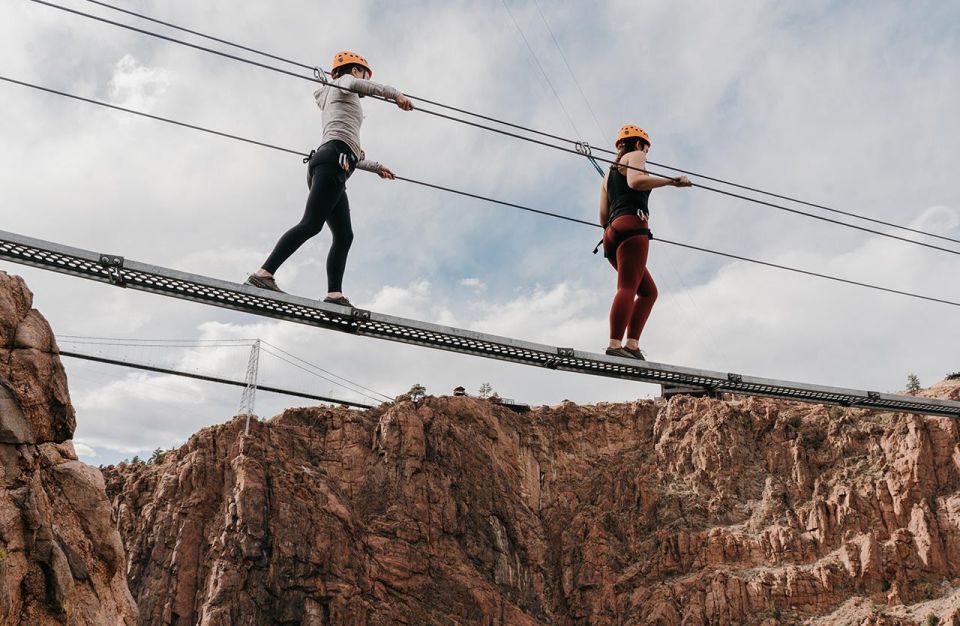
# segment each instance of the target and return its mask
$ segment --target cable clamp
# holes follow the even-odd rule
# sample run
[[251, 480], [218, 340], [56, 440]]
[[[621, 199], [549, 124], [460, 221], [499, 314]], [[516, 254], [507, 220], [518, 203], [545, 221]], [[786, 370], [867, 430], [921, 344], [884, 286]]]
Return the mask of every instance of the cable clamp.
[[351, 307], [349, 317], [349, 321], [346, 327], [340, 327], [343, 331], [353, 334], [357, 334], [371, 317], [370, 311]]
[[544, 366], [555, 371], [559, 366], [562, 358], [569, 358], [574, 356], [574, 348], [563, 348], [557, 347], [557, 356], [548, 358], [544, 362]]
[[604, 173], [603, 170], [592, 155], [592, 150], [590, 144], [584, 140], [579, 142], [575, 142], [577, 152], [587, 157], [590, 162], [599, 174], [603, 177]]
[[743, 381], [742, 375], [737, 374], [733, 373], [727, 373], [727, 381], [734, 383], [742, 383]]
[[316, 79], [323, 84], [327, 84], [326, 74], [319, 66], [315, 66], [313, 70]]
[[111, 283], [120, 287], [126, 287], [126, 281], [120, 271], [124, 265], [124, 257], [116, 255], [101, 254], [99, 258], [98, 264], [102, 267], [106, 268], [107, 272], [107, 276]]
[[879, 392], [873, 391], [868, 391], [867, 394], [868, 398], [874, 400], [879, 400], [881, 395]]

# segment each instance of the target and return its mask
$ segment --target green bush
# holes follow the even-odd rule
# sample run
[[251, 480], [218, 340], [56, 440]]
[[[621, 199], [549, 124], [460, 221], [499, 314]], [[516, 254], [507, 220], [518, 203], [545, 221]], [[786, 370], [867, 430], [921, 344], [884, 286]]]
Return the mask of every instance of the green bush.
[[917, 375], [912, 373], [908, 375], [908, 379], [907, 390], [910, 394], [914, 394], [920, 391], [921, 387], [919, 379]]

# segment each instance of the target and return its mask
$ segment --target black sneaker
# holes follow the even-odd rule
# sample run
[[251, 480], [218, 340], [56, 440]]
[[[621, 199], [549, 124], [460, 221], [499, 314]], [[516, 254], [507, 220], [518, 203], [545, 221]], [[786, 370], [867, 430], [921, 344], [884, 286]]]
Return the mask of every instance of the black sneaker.
[[262, 289], [279, 292], [280, 293], [286, 293], [279, 288], [273, 277], [264, 277], [250, 274], [244, 284], [250, 285]]
[[634, 359], [633, 355], [628, 352], [622, 348], [615, 348], [607, 347], [604, 353], [608, 356], [614, 356], [629, 359]]
[[341, 296], [335, 298], [329, 297], [324, 298], [323, 302], [335, 304], [348, 307], [353, 307], [352, 303], [345, 297]]
[[634, 358], [646, 361], [645, 356], [643, 352], [638, 348], [634, 349], [626, 347], [621, 348]]

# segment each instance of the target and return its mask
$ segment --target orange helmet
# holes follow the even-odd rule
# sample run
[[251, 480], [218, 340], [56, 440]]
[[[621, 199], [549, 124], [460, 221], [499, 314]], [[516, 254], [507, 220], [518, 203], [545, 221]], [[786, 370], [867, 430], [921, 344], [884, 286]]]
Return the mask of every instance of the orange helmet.
[[635, 125], [626, 124], [619, 131], [615, 146], [619, 148], [620, 143], [627, 138], [638, 137], [652, 145], [648, 134], [641, 128]]
[[356, 64], [361, 66], [369, 72], [372, 78], [372, 71], [365, 58], [351, 51], [340, 51], [334, 55], [331, 69], [335, 70], [340, 67], [351, 64]]

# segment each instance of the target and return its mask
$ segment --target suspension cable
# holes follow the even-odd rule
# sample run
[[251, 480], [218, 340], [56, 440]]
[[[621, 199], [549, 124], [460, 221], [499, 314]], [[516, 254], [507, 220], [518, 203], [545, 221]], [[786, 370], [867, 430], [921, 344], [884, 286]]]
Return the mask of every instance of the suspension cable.
[[[960, 302], [956, 302], [832, 276], [714, 250], [668, 240], [658, 237], [657, 241], [676, 246], [784, 270], [892, 293], [960, 307]], [[102, 106], [151, 118], [155, 120], [167, 122], [224, 137], [301, 156], [308, 156], [307, 153], [216, 131], [193, 125], [183, 123], [90, 99], [7, 78], [0, 74], [0, 80], [6, 81]], [[598, 228], [602, 228], [599, 224], [518, 204], [474, 194], [435, 184], [397, 176], [398, 180], [509, 207]]]
[[[117, 347], [190, 348], [215, 348], [238, 347], [249, 348], [255, 339], [157, 339], [101, 337], [58, 334], [58, 339], [70, 344]], [[264, 340], [260, 340], [262, 345], [273, 349], [303, 364], [349, 384], [351, 387], [312, 372], [307, 372], [374, 401], [381, 401], [353, 388], [356, 387], [380, 396], [388, 401], [394, 400], [390, 396], [369, 388], [329, 371], [284, 350]], [[303, 368], [271, 351], [260, 347], [263, 351], [301, 369]]]
[[[360, 391], [358, 391], [316, 372], [310, 370], [305, 367], [294, 362], [278, 354], [267, 348], [261, 347], [261, 350], [274, 357], [313, 376], [320, 378], [338, 386], [343, 387], [359, 395], [376, 402], [382, 402], [382, 400]], [[382, 396], [385, 394], [379, 394]]]
[[[242, 387], [246, 386], [246, 382], [227, 379], [219, 377], [169, 368], [164, 368], [147, 364], [70, 351], [59, 351], [60, 356], [120, 366], [163, 374], [179, 376], [209, 382]], [[298, 391], [257, 384], [257, 390], [291, 396], [317, 400], [324, 402], [369, 409], [375, 407], [365, 404], [336, 398], [332, 398]]]
[[[576, 75], [569, 63], [557, 38], [549, 24], [540, 6], [538, 0], [534, 0], [534, 4], [542, 22], [550, 35], [555, 47], [559, 54], [582, 98], [585, 103], [597, 129], [601, 135], [605, 134], [603, 130], [596, 114], [589, 100], [584, 92]], [[609, 153], [614, 154], [616, 153], [600, 148], [596, 149]]]
[[507, 4], [507, 0], [501, 0], [501, 4], [507, 13], [526, 48], [554, 96], [575, 134], [582, 135], [577, 126], [564, 104], [558, 92], [533, 48], [519, 23]]
[[261, 343], [305, 365], [325, 373], [336, 378], [344, 381], [363, 390], [376, 394], [384, 398], [388, 401], [393, 401], [394, 398], [375, 390], [369, 388], [331, 372], [284, 350], [275, 345], [263, 340]]
[[[954, 243], [960, 243], [960, 239], [921, 230], [773, 192], [654, 161], [648, 160], [651, 165], [759, 194], [901, 230]], [[206, 34], [98, 0], [86, 0], [91, 3], [97, 5], [213, 41], [298, 67], [329, 75], [326, 70]], [[32, 0], [41, 4], [183, 45], [307, 80], [319, 80], [225, 53], [161, 35], [41, 0]], [[533, 134], [570, 144], [583, 145], [583, 141], [578, 141], [410, 94], [405, 94], [408, 98]], [[476, 124], [471, 124], [465, 120], [418, 108], [417, 110], [513, 137], [557, 149], [561, 147]], [[537, 9], [563, 57], [563, 53], [538, 4]], [[613, 155], [617, 152], [604, 148], [590, 146], [594, 150]], [[591, 155], [582, 151], [565, 150], [592, 159]], [[756, 199], [735, 195], [734, 197], [751, 201]], [[694, 185], [712, 191], [717, 190], [699, 185]], [[371, 96], [376, 99], [390, 101], [386, 98]], [[783, 208], [776, 205], [766, 204], [773, 208]], [[670, 178], [661, 174], [651, 173], [653, 175]], [[569, 66], [564, 55], [564, 61]]]
[[196, 339], [192, 340], [178, 339], [123, 338], [117, 337], [102, 337], [64, 334], [59, 333], [55, 336], [59, 339], [65, 339], [74, 343], [102, 343], [109, 345], [133, 346], [143, 344], [183, 344], [190, 347], [242, 347], [250, 347], [257, 339]]

